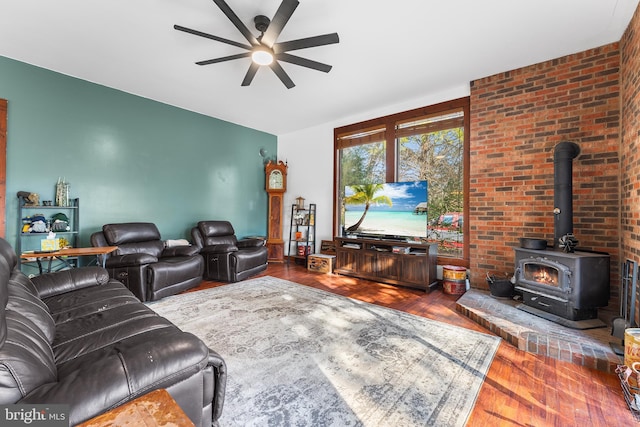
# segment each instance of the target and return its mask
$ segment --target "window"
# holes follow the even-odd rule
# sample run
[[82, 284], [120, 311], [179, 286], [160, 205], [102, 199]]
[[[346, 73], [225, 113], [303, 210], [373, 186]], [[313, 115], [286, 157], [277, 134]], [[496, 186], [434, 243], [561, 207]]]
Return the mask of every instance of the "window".
[[[426, 237], [420, 239], [438, 243], [439, 257], [447, 257], [452, 260], [459, 259], [463, 265], [468, 258], [467, 238], [468, 230], [464, 217], [468, 209], [468, 187], [466, 181], [469, 160], [468, 145], [465, 137], [468, 133], [469, 99], [464, 98], [388, 116], [334, 129], [335, 145], [336, 190], [335, 195], [335, 229], [337, 236], [345, 233], [345, 212], [350, 198], [344, 194], [351, 186], [362, 189], [362, 184], [398, 183], [420, 181], [427, 181], [427, 201], [416, 206], [414, 213], [418, 215], [426, 215]], [[380, 200], [374, 195], [368, 195], [373, 200]]]
[[384, 137], [384, 129], [377, 129], [375, 130], [347, 135], [341, 138], [341, 144], [342, 148], [339, 153], [340, 157], [340, 181], [343, 185], [351, 185], [360, 184], [364, 182], [385, 182], [386, 174], [386, 143]]

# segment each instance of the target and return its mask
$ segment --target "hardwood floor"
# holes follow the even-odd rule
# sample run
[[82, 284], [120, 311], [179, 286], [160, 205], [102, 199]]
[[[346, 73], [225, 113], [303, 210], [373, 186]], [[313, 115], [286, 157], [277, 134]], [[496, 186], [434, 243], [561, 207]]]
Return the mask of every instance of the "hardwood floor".
[[[473, 426], [629, 426], [637, 424], [626, 405], [617, 376], [549, 358], [524, 352], [503, 341], [496, 355], [480, 392], [467, 426]], [[488, 331], [455, 310], [455, 302], [458, 296], [444, 294], [439, 290], [430, 293], [332, 274], [309, 273], [302, 265], [286, 264], [270, 264], [264, 274], [354, 298], [485, 333]], [[199, 289], [224, 285], [216, 282], [204, 282]]]

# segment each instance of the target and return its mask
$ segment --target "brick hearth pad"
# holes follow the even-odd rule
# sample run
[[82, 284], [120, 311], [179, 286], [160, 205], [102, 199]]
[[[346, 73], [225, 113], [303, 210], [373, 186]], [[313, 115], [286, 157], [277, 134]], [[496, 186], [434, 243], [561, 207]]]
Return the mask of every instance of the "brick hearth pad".
[[615, 354], [611, 348], [610, 341], [620, 344], [618, 339], [611, 336], [611, 331], [610, 327], [582, 330], [572, 329], [515, 308], [522, 302], [509, 299], [500, 299], [492, 297], [488, 291], [471, 289], [461, 296], [456, 303], [456, 310], [523, 351], [543, 355], [614, 374], [616, 366], [623, 363], [622, 357]]

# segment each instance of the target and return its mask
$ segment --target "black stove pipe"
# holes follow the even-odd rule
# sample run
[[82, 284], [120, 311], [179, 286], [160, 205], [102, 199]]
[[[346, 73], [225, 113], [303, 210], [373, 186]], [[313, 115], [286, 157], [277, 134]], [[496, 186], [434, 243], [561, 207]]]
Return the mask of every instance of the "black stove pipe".
[[562, 141], [555, 146], [554, 151], [554, 212], [555, 216], [554, 233], [554, 248], [558, 247], [559, 239], [568, 234], [573, 234], [573, 221], [572, 160], [580, 154], [580, 148], [578, 144], [568, 141]]

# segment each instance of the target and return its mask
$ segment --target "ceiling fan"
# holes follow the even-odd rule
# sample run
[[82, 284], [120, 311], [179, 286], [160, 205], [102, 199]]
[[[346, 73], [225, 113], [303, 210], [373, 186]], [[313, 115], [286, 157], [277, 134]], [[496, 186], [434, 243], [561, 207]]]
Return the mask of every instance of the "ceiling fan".
[[298, 0], [283, 0], [275, 14], [271, 20], [263, 15], [259, 15], [254, 18], [255, 27], [261, 34], [256, 38], [228, 5], [224, 0], [213, 0], [214, 2], [247, 40], [249, 44], [241, 43], [178, 25], [174, 25], [174, 29], [210, 39], [244, 49], [248, 52], [228, 56], [195, 62], [199, 65], [206, 65], [244, 58], [251, 57], [252, 61], [241, 85], [246, 86], [250, 85], [260, 66], [268, 65], [288, 89], [296, 86], [280, 64], [279, 60], [323, 72], [329, 72], [332, 66], [287, 53], [291, 51], [337, 43], [339, 42], [338, 34], [334, 33], [281, 42], [277, 42], [279, 35], [299, 4]]

